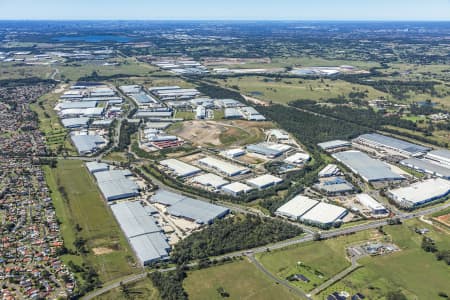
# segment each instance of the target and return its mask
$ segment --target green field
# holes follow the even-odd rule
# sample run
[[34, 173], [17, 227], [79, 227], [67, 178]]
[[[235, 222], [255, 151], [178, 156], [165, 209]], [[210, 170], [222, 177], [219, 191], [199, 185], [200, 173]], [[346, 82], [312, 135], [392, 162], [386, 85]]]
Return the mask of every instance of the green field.
[[125, 153], [121, 152], [111, 152], [104, 156], [103, 159], [108, 160], [119, 162], [127, 162], [128, 160]]
[[255, 92], [260, 93], [254, 97], [262, 100], [271, 101], [277, 103], [286, 104], [291, 101], [298, 100], [323, 100], [331, 98], [336, 98], [340, 96], [348, 96], [349, 93], [357, 91], [368, 91], [368, 96], [371, 100], [387, 95], [384, 93], [376, 90], [368, 86], [353, 84], [340, 80], [320, 79], [316, 80], [312, 80], [297, 78], [286, 78], [279, 81], [273, 79], [260, 76], [246, 76], [244, 77], [235, 77], [222, 80], [216, 80], [218, 84], [230, 88], [239, 87], [239, 91], [244, 94], [251, 96]]
[[244, 260], [238, 262], [228, 263], [224, 265], [209, 268], [196, 271], [189, 272], [187, 277], [184, 281], [183, 285], [191, 300], [206, 300], [223, 299], [216, 289], [221, 287], [230, 295], [229, 299], [265, 300], [280, 299], [286, 300], [298, 298], [285, 288], [273, 282], [248, 261]]
[[89, 253], [81, 255], [69, 255], [62, 258], [67, 262], [71, 260], [77, 263], [84, 263], [93, 267], [99, 273], [101, 281], [106, 282], [138, 271], [134, 266], [134, 256], [111, 212], [102, 198], [96, 185], [81, 161], [71, 160], [59, 160], [56, 168], [45, 167], [46, 179], [52, 193], [52, 198], [60, 224], [65, 246], [71, 251], [75, 251], [74, 242], [76, 238], [84, 238]]
[[146, 278], [137, 282], [125, 285], [125, 288], [116, 288], [107, 292], [107, 293], [101, 295], [95, 298], [97, 300], [112, 300], [110, 299], [119, 300], [139, 299], [152, 300], [158, 300], [160, 299], [158, 290], [155, 288], [150, 279]]
[[435, 240], [439, 249], [450, 249], [450, 238], [449, 234], [417, 220], [412, 220], [401, 226], [385, 227], [385, 231], [391, 236], [394, 242], [401, 247], [401, 251], [390, 255], [379, 257], [370, 257], [362, 259], [359, 263], [363, 265], [363, 268], [359, 269], [340, 282], [334, 285], [319, 295], [318, 299], [325, 299], [326, 295], [335, 291], [360, 292], [372, 299], [383, 299], [383, 296], [389, 291], [400, 289], [410, 299], [438, 299], [438, 292], [444, 292], [450, 295], [450, 268], [442, 261], [437, 261], [433, 254], [427, 253], [420, 247], [422, 238], [423, 237], [413, 232], [414, 227], [427, 228], [431, 230], [427, 235]]

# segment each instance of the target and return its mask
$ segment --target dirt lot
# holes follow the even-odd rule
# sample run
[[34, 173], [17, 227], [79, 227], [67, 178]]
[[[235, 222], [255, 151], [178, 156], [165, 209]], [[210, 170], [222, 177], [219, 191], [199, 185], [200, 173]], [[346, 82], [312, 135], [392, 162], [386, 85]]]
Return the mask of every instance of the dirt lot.
[[114, 250], [109, 248], [101, 247], [97, 247], [99, 248], [94, 248], [92, 249], [95, 255], [100, 255], [112, 253]]
[[450, 228], [450, 214], [448, 214], [434, 218], [438, 221], [443, 224], [444, 224]]
[[211, 147], [229, 147], [242, 146], [253, 143], [256, 143], [264, 140], [265, 136], [263, 129], [273, 128], [273, 124], [269, 122], [252, 122], [237, 120], [239, 121], [225, 121], [221, 122], [213, 121], [196, 121], [187, 121], [182, 123], [181, 126], [177, 126], [169, 130], [171, 133], [191, 142], [194, 146]]

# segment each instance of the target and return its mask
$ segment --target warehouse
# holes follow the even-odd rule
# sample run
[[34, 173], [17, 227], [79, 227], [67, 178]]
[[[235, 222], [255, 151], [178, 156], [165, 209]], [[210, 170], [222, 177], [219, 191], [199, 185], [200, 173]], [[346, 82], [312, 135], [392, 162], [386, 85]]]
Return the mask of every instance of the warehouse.
[[123, 85], [125, 86], [120, 86], [119, 88], [123, 93], [128, 94], [136, 94], [140, 92], [141, 92], [142, 89], [141, 86], [137, 85]]
[[221, 160], [211, 157], [206, 157], [198, 161], [199, 163], [217, 171], [230, 177], [246, 174], [250, 172], [251, 171], [247, 168]]
[[211, 173], [207, 173], [207, 174], [200, 175], [193, 178], [193, 182], [194, 182], [207, 187], [212, 187], [215, 189], [219, 189], [223, 186], [229, 184], [229, 181], [225, 180], [221, 177]]
[[259, 154], [267, 157], [272, 159], [282, 155], [284, 152], [288, 151], [291, 147], [287, 145], [281, 144], [280, 144], [259, 143], [259, 144], [250, 145], [246, 147], [247, 151], [253, 153]]
[[224, 113], [224, 118], [227, 119], [239, 119], [243, 118], [243, 116], [241, 112], [236, 108], [225, 108]]
[[291, 200], [286, 203], [276, 210], [275, 214], [279, 216], [287, 218], [294, 221], [298, 221], [302, 215], [303, 215], [319, 203], [320, 202], [301, 195], [298, 195]]
[[108, 201], [112, 201], [127, 198], [134, 197], [139, 195], [139, 189], [136, 183], [128, 177], [132, 175], [129, 170], [110, 170], [106, 171], [96, 172], [93, 174], [96, 179], [98, 185], [104, 197]]
[[314, 185], [313, 188], [329, 196], [333, 196], [342, 195], [350, 193], [354, 191], [354, 189], [353, 185], [347, 182], [344, 178], [340, 177], [327, 177], [326, 179], [322, 179], [322, 181], [321, 182]]
[[240, 156], [245, 155], [246, 152], [242, 149], [240, 148], [236, 148], [238, 149], [231, 149], [223, 151], [220, 154], [225, 157], [230, 158], [235, 158]]
[[238, 182], [234, 182], [232, 183], [231, 183], [222, 187], [222, 191], [227, 194], [229, 194], [235, 197], [239, 196], [240, 195], [245, 194], [249, 192], [255, 188], [253, 188], [245, 184]]
[[83, 101], [79, 102], [63, 102], [56, 105], [55, 109], [58, 110], [72, 109], [76, 109], [93, 108], [97, 106], [97, 101]]
[[151, 201], [157, 203], [167, 206], [167, 211], [170, 215], [187, 219], [195, 222], [199, 224], [211, 224], [215, 218], [223, 218], [231, 211], [227, 208], [191, 198], [164, 190], [159, 190], [152, 196]]
[[134, 118], [143, 119], [160, 119], [171, 118], [172, 116], [172, 111], [151, 111], [143, 110], [139, 110], [135, 113]]
[[389, 150], [405, 155], [414, 157], [421, 156], [427, 153], [431, 149], [426, 147], [415, 144], [409, 142], [386, 136], [374, 133], [370, 134], [364, 134], [355, 139], [354, 142], [359, 144], [373, 148], [379, 150]]
[[64, 127], [67, 128], [83, 128], [87, 127], [89, 122], [89, 118], [85, 117], [80, 117], [78, 118], [72, 118], [62, 119], [61, 121]]
[[303, 223], [324, 228], [331, 228], [334, 224], [338, 224], [342, 222], [342, 220], [348, 213], [347, 209], [334, 205], [325, 203], [321, 202], [315, 206], [310, 210], [300, 217], [300, 219]]
[[106, 145], [106, 140], [102, 137], [98, 135], [71, 135], [71, 139], [79, 154], [81, 155], [85, 155], [93, 153], [97, 151], [101, 148]]
[[448, 166], [450, 169], [450, 152], [449, 150], [441, 149], [439, 150], [435, 150], [428, 153], [426, 153], [428, 154], [424, 157], [430, 160], [434, 161], [440, 164]]
[[370, 182], [391, 181], [400, 180], [404, 180], [404, 177], [400, 175], [395, 173], [391, 170], [389, 166], [381, 161], [374, 159], [363, 153], [359, 151], [349, 150], [351, 151], [347, 151], [333, 154], [334, 158], [345, 165], [354, 173], [362, 177], [365, 181]]
[[166, 167], [172, 171], [176, 176], [181, 177], [185, 177], [194, 175], [202, 171], [198, 168], [183, 162], [175, 159], [168, 159], [160, 162], [160, 164]]
[[111, 205], [111, 208], [115, 217], [142, 265], [147, 265], [162, 260], [167, 260], [169, 257], [170, 247], [164, 234], [154, 218], [148, 214], [146, 209], [138, 202], [124, 202]]
[[389, 212], [383, 205], [367, 194], [357, 194], [356, 197], [357, 201], [362, 205], [368, 209], [373, 216], [384, 216], [388, 214], [389, 214]]
[[245, 105], [238, 101], [233, 99], [220, 99], [216, 101], [218, 106], [225, 108], [235, 108], [245, 106]]
[[341, 171], [340, 170], [336, 164], [329, 164], [318, 173], [318, 177], [321, 178], [328, 177], [332, 177], [341, 175]]
[[246, 106], [241, 108], [240, 109], [240, 110], [242, 114], [247, 120], [252, 121], [262, 121], [266, 120], [265, 117], [260, 114], [257, 110], [252, 107], [248, 106]]
[[284, 162], [290, 164], [301, 165], [305, 163], [310, 160], [310, 155], [309, 155], [305, 153], [296, 153], [288, 157], [284, 160]]
[[249, 180], [247, 180], [247, 183], [256, 188], [262, 190], [281, 183], [283, 181], [281, 178], [274, 176], [270, 174], [266, 174]]
[[387, 192], [388, 197], [392, 199], [399, 206], [405, 208], [414, 208], [431, 202], [445, 197], [450, 194], [450, 182], [444, 179], [438, 178], [430, 179], [415, 183], [407, 187], [403, 187], [391, 190]]
[[450, 167], [444, 164], [440, 164], [436, 161], [425, 159], [410, 158], [399, 162], [403, 165], [416, 170], [420, 172], [429, 174], [433, 176], [441, 177], [445, 179], [450, 179]]
[[128, 95], [139, 105], [144, 105], [150, 103], [158, 103], [158, 101], [149, 95], [144, 92], [140, 92], [138, 93]]
[[91, 174], [93, 174], [97, 172], [108, 171], [109, 169], [109, 165], [105, 163], [101, 163], [94, 161], [90, 162], [85, 163], [86, 167]]
[[203, 106], [201, 105], [196, 108], [196, 119], [200, 119], [199, 120], [207, 118], [206, 117], [206, 108]]
[[342, 140], [333, 140], [327, 142], [319, 143], [318, 146], [325, 151], [329, 152], [336, 151], [340, 149], [346, 149], [351, 147], [351, 142]]
[[113, 121], [112, 119], [106, 119], [104, 120], [96, 120], [92, 122], [91, 127], [99, 128], [106, 127], [110, 127]]
[[278, 141], [286, 141], [290, 140], [290, 137], [288, 133], [282, 130], [278, 129], [273, 129], [268, 132], [269, 137], [270, 136], [274, 136]]

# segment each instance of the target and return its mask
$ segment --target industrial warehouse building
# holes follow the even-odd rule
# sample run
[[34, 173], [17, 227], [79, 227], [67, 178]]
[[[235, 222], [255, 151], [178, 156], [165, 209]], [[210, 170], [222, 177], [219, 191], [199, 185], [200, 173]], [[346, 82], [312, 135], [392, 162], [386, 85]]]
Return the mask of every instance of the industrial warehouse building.
[[321, 182], [314, 185], [313, 188], [329, 196], [334, 196], [346, 194], [350, 193], [354, 191], [354, 189], [353, 185], [346, 181], [344, 178], [340, 177], [328, 177], [323, 179], [322, 178]]
[[92, 154], [101, 148], [106, 145], [106, 140], [102, 137], [98, 135], [71, 135], [71, 139], [79, 154], [82, 155]]
[[431, 149], [426, 147], [415, 144], [387, 136], [382, 135], [374, 133], [370, 134], [364, 134], [353, 140], [356, 143], [380, 150], [391, 150], [398, 153], [405, 155], [414, 157], [421, 156], [427, 153]]
[[105, 163], [101, 163], [94, 161], [90, 162], [88, 162], [85, 164], [88, 171], [92, 174], [97, 173], [95, 172], [108, 171], [109, 169], [109, 165]]
[[446, 179], [450, 179], [450, 167], [445, 164], [440, 164], [439, 162], [426, 159], [410, 158], [399, 162], [403, 165], [421, 172]]
[[240, 182], [234, 182], [232, 183], [231, 183], [222, 187], [222, 191], [227, 194], [229, 194], [235, 197], [239, 196], [240, 195], [245, 194], [251, 191], [252, 190], [254, 190], [254, 188]]
[[160, 164], [166, 167], [172, 171], [176, 176], [181, 177], [185, 177], [194, 175], [202, 171], [198, 168], [178, 160], [174, 159], [168, 159], [160, 162]]
[[110, 170], [106, 171], [94, 172], [93, 174], [96, 179], [98, 185], [104, 197], [108, 201], [112, 201], [127, 198], [134, 197], [139, 195], [139, 188], [135, 182], [129, 178], [127, 178], [133, 174], [128, 170]]
[[231, 149], [223, 151], [220, 154], [225, 157], [230, 158], [235, 158], [246, 154], [246, 152], [242, 149], [239, 148], [235, 149]]
[[450, 152], [449, 150], [441, 149], [439, 150], [435, 150], [428, 153], [427, 154], [425, 157], [425, 158], [438, 163], [446, 166], [450, 168]]
[[295, 153], [295, 154], [288, 156], [284, 161], [285, 163], [299, 165], [303, 164], [308, 161], [310, 160], [310, 155], [305, 153]]
[[301, 195], [298, 195], [291, 200], [286, 203], [276, 210], [275, 214], [279, 216], [285, 217], [290, 219], [294, 221], [299, 221], [301, 216], [303, 215], [319, 203], [320, 202]]
[[407, 187], [403, 187], [391, 190], [387, 192], [388, 197], [392, 199], [399, 206], [403, 208], [414, 208], [431, 202], [445, 197], [450, 194], [450, 181], [444, 180], [446, 179], [437, 178], [435, 179], [430, 179], [415, 183]]
[[191, 198], [164, 190], [158, 190], [151, 199], [151, 201], [167, 206], [167, 213], [173, 216], [187, 219], [197, 223], [198, 224], [211, 224], [215, 218], [223, 218], [231, 211], [227, 208]]
[[197, 161], [201, 164], [206, 166], [230, 177], [241, 175], [251, 172], [248, 168], [244, 167], [221, 160], [211, 157], [206, 157]]
[[300, 221], [304, 223], [323, 228], [329, 228], [335, 224], [342, 222], [342, 220], [348, 213], [347, 209], [334, 205], [322, 202], [320, 202], [310, 210], [300, 217]]
[[221, 177], [211, 173], [206, 173], [208, 174], [203, 174], [195, 177], [191, 180], [193, 180], [193, 182], [209, 187], [208, 186], [212, 187], [216, 189], [220, 189], [223, 186], [229, 184], [229, 181], [225, 180]]
[[167, 260], [169, 257], [170, 247], [164, 234], [154, 218], [149, 214], [149, 210], [145, 209], [139, 202], [120, 202], [122, 203], [112, 204], [111, 207], [112, 211], [120, 226], [142, 265], [147, 265], [162, 260]]
[[400, 175], [395, 173], [391, 170], [389, 166], [381, 161], [374, 159], [370, 157], [366, 154], [359, 151], [350, 150], [350, 151], [341, 152], [333, 154], [334, 158], [345, 165], [354, 173], [362, 177], [365, 181], [369, 182], [392, 181], [398, 180], [402, 180], [405, 178]]
[[72, 118], [62, 119], [61, 122], [65, 128], [73, 129], [74, 128], [83, 128], [87, 127], [90, 119], [86, 117], [80, 117], [78, 118]]
[[274, 186], [284, 181], [281, 178], [274, 176], [270, 174], [266, 174], [255, 178], [247, 180], [247, 183], [252, 186], [260, 190], [268, 188]]
[[351, 142], [342, 140], [334, 140], [326, 142], [320, 143], [319, 142], [318, 146], [325, 151], [330, 152], [351, 147]]
[[357, 194], [356, 197], [357, 201], [366, 208], [370, 211], [371, 215], [376, 217], [379, 216], [385, 216], [390, 213], [389, 212], [386, 207], [367, 194]]
[[253, 153], [259, 154], [265, 156], [269, 158], [275, 158], [279, 156], [280, 156], [291, 148], [289, 145], [282, 144], [260, 143], [258, 144], [250, 145], [246, 147], [247, 151]]

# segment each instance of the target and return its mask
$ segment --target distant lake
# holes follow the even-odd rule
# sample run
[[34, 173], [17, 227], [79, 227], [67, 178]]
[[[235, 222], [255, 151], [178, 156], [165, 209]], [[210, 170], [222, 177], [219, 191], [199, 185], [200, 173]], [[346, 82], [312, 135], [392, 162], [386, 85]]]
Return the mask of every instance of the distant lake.
[[124, 36], [108, 35], [86, 35], [84, 36], [63, 36], [55, 38], [54, 39], [60, 42], [78, 42], [76, 41], [85, 42], [95, 43], [104, 42], [113, 42], [124, 43], [128, 42], [132, 40], [132, 38]]

